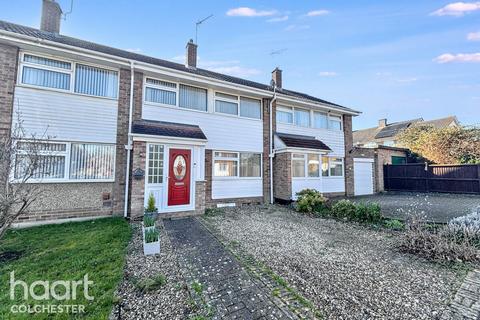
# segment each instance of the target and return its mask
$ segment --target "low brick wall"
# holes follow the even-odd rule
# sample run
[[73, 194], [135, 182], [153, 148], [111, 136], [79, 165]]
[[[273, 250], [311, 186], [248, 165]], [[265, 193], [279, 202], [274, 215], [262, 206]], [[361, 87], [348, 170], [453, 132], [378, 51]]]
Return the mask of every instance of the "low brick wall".
[[112, 215], [112, 201], [113, 183], [51, 183], [46, 184], [39, 184], [35, 185], [41, 192], [40, 197], [34, 202], [29, 210], [18, 218], [17, 222], [29, 222], [47, 220], [77, 218], [81, 218], [93, 216], [99, 216]]
[[290, 201], [292, 196], [292, 184], [291, 161], [291, 153], [287, 152], [283, 153], [277, 153], [274, 158], [273, 164], [274, 172], [273, 170], [274, 198], [277, 199], [286, 201]]

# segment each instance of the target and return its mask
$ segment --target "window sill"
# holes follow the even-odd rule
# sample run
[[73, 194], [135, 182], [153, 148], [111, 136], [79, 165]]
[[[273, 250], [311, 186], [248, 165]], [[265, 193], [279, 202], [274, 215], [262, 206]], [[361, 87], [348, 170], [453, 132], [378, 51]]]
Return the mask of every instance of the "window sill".
[[212, 177], [212, 181], [223, 181], [240, 180], [262, 180], [262, 177]]
[[[81, 180], [75, 180], [57, 179], [53, 179], [49, 180], [45, 179], [43, 180], [35, 179], [31, 179], [26, 182], [28, 184], [49, 184], [70, 183], [70, 184], [77, 183], [112, 183], [116, 181], [114, 179], [104, 180], [99, 179]], [[17, 180], [16, 180], [12, 180], [11, 183], [13, 184], [17, 184], [22, 182]]]

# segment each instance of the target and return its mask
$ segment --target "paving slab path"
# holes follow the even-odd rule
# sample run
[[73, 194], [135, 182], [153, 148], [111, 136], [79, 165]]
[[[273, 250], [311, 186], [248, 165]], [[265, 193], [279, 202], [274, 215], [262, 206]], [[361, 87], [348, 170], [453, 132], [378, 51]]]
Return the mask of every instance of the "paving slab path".
[[456, 294], [455, 297], [443, 315], [441, 320], [480, 320], [480, 270], [474, 270], [469, 272], [462, 285]]
[[165, 229], [169, 235], [188, 285], [196, 293], [202, 296], [206, 305], [210, 308], [214, 319], [298, 319], [287, 307], [278, 305], [271, 293], [259, 284], [208, 230], [196, 218], [184, 218], [186, 219], [164, 220]]

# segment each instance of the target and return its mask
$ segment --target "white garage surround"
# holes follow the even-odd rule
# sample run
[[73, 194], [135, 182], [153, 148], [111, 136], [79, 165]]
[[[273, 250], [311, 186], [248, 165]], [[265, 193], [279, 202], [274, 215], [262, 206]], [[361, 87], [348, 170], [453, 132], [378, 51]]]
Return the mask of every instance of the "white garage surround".
[[368, 158], [354, 158], [354, 191], [355, 195], [366, 195], [374, 193], [374, 178], [373, 173], [374, 159]]

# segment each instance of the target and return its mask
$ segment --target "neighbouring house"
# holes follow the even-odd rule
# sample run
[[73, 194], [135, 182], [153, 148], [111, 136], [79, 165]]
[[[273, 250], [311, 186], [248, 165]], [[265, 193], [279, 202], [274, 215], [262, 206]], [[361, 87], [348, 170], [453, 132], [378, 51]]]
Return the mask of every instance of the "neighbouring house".
[[113, 215], [135, 218], [142, 215], [148, 196], [153, 194], [159, 211], [166, 215], [183, 215], [200, 214], [208, 207], [271, 202], [275, 199], [294, 200], [296, 192], [304, 188], [314, 188], [328, 195], [354, 195], [354, 181], [352, 147], [352, 118], [360, 112], [305, 94], [285, 89], [282, 85], [282, 71], [277, 68], [272, 72], [272, 85], [267, 85], [197, 68], [197, 45], [191, 41], [186, 44], [186, 64], [179, 64], [66, 36], [60, 33], [61, 7], [54, 0], [44, 0], [40, 30], [0, 20], [0, 135], [10, 135], [19, 115], [27, 134], [47, 132], [51, 139], [42, 146], [42, 170], [31, 183], [38, 184], [44, 194], [20, 221], [31, 221]]
[[377, 127], [353, 131], [353, 140], [354, 146], [370, 148], [374, 148], [380, 146], [400, 147], [398, 144], [398, 135], [408, 127], [421, 125], [432, 126], [438, 128], [442, 128], [454, 126], [460, 126], [456, 116], [449, 116], [444, 118], [426, 121], [421, 118], [399, 122], [391, 123], [387, 123], [387, 119], [379, 119]]

